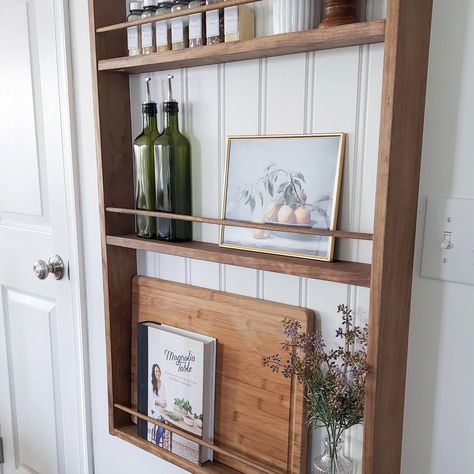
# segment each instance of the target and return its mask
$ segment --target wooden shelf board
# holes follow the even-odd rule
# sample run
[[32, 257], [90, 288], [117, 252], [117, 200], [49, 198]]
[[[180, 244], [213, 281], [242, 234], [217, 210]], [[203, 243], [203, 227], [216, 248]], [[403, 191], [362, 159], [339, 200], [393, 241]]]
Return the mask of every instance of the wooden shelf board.
[[316, 29], [307, 31], [262, 37], [246, 41], [227, 43], [202, 47], [137, 56], [99, 60], [98, 65], [98, 71], [117, 71], [129, 73], [137, 73], [207, 65], [293, 54], [318, 50], [322, 50], [383, 42], [385, 37], [385, 20], [364, 22], [323, 29]]
[[209, 462], [199, 466], [190, 462], [185, 459], [148, 442], [137, 435], [137, 429], [136, 425], [132, 424], [131, 425], [115, 428], [112, 434], [113, 434], [121, 439], [160, 457], [165, 460], [193, 473], [204, 474], [210, 473], [227, 474], [239, 474], [239, 471], [218, 462]]
[[225, 264], [238, 266], [310, 278], [330, 281], [370, 288], [371, 266], [363, 263], [339, 261], [327, 262], [293, 257], [289, 257], [220, 247], [216, 244], [195, 241], [183, 243], [172, 243], [142, 239], [134, 235], [124, 236], [106, 236], [108, 245], [160, 253], [191, 258]]

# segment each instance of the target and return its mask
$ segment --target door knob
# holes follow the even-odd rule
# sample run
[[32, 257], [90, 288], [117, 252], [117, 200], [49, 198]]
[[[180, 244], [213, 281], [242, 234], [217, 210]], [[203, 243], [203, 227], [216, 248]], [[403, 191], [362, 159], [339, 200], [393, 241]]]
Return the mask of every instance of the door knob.
[[43, 280], [47, 278], [50, 274], [57, 280], [61, 280], [64, 275], [64, 264], [62, 259], [57, 255], [50, 257], [48, 262], [41, 260], [36, 261], [33, 266], [33, 270], [35, 274], [38, 279]]

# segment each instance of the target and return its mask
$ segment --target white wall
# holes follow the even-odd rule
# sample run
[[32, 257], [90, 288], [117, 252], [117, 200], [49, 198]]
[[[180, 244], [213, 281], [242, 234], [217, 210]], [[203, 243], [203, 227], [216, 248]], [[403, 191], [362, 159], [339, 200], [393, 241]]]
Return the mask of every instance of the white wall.
[[435, 0], [432, 36], [420, 196], [416, 255], [413, 290], [404, 437], [403, 472], [409, 474], [474, 473], [474, 403], [474, 372], [472, 366], [474, 351], [474, 310], [472, 304], [474, 297], [474, 287], [419, 278], [424, 204], [427, 196], [437, 196], [474, 198], [474, 164], [472, 142], [474, 118], [474, 6], [473, 0], [458, 0], [454, 2]]
[[[193, 143], [195, 212], [217, 217], [222, 189], [223, 136], [233, 133], [247, 133], [348, 131], [349, 139], [342, 207], [342, 229], [371, 231], [373, 216], [373, 203], [383, 47], [375, 45], [222, 66], [212, 66], [176, 72], [181, 100], [186, 104], [181, 122]], [[96, 473], [121, 473], [158, 471], [172, 474], [183, 471], [108, 435], [105, 351], [95, 156], [88, 36], [87, 1], [70, 1], [76, 94], [85, 251], [91, 373], [91, 390]], [[469, 334], [461, 323], [449, 325], [444, 320], [464, 316], [470, 309], [452, 315], [448, 308], [465, 301], [472, 288], [437, 283], [416, 278], [411, 341], [404, 462], [404, 474], [440, 473], [431, 466], [450, 456], [445, 442], [468, 443], [468, 432], [450, 431], [446, 399], [452, 385], [438, 382], [441, 375], [449, 382], [459, 364], [448, 355], [452, 343], [462, 352], [458, 342]], [[472, 165], [468, 168], [470, 155], [462, 156], [463, 127], [456, 129], [456, 123], [468, 121], [461, 113], [469, 107], [460, 108], [462, 57], [451, 53], [463, 49], [469, 0], [459, 0], [459, 18], [443, 0], [435, 0], [434, 42], [432, 56], [430, 84], [422, 195], [432, 191], [472, 197]], [[169, 279], [310, 307], [318, 312], [318, 320], [325, 334], [331, 334], [336, 324], [335, 309], [337, 304], [345, 301], [352, 305], [363, 321], [367, 317], [368, 290], [342, 285], [152, 254], [139, 254], [139, 272]], [[371, 249], [365, 244], [342, 243], [337, 251], [340, 257], [367, 262]], [[139, 127], [140, 78], [131, 79], [134, 133]], [[353, 432], [347, 450], [357, 459], [360, 455], [360, 428]], [[197, 237], [216, 242], [216, 228], [204, 227], [196, 231]], [[368, 5], [368, 13], [383, 17], [383, 2], [375, 0]], [[160, 74], [154, 74], [157, 99], [161, 95]], [[468, 406], [467, 390], [464, 403], [456, 402], [458, 410]], [[471, 4], [469, 21], [472, 35], [474, 20]], [[459, 360], [467, 363], [469, 354], [460, 354]], [[320, 440], [314, 439], [316, 453]]]

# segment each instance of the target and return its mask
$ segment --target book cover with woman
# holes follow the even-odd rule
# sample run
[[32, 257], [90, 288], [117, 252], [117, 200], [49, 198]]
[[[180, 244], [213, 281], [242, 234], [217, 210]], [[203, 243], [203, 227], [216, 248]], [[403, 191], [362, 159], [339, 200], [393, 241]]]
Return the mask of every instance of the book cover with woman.
[[[167, 407], [166, 392], [165, 384], [161, 377], [161, 367], [157, 364], [152, 364], [151, 376], [152, 392], [151, 403], [148, 415], [164, 423], [166, 421], [163, 417], [164, 411]], [[155, 435], [150, 441], [154, 442], [162, 447], [163, 447], [163, 436], [165, 432], [165, 429], [157, 426]]]
[[[209, 370], [214, 373], [215, 367], [212, 363], [213, 358], [206, 355], [206, 340], [199, 340], [199, 335], [152, 323], [140, 323], [138, 327], [137, 351], [138, 355], [138, 411], [164, 424], [189, 433], [199, 438], [203, 438], [203, 420], [206, 420], [206, 432], [209, 425], [209, 420], [214, 417], [209, 412], [210, 391], [206, 388], [213, 384], [214, 375]], [[140, 420], [138, 424], [138, 434], [148, 441], [198, 464], [209, 459], [213, 455], [206, 450], [202, 450], [198, 444], [160, 426]], [[216, 342], [210, 337], [207, 344]]]

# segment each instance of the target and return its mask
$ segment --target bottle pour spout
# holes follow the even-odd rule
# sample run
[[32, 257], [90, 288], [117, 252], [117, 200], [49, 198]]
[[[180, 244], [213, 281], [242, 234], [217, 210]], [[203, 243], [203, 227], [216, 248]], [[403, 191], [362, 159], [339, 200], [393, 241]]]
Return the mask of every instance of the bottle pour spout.
[[147, 77], [145, 80], [146, 86], [146, 98], [145, 103], [154, 103], [151, 98], [151, 92], [150, 87], [151, 81], [151, 77]]
[[151, 77], [147, 77], [145, 80], [146, 88], [146, 96], [145, 100], [142, 104], [142, 113], [152, 115], [156, 115], [157, 111], [157, 104], [151, 98]]
[[172, 87], [172, 81], [174, 78], [174, 76], [170, 74], [168, 76], [168, 98], [163, 104], [163, 108], [164, 112], [177, 113], [179, 110], [178, 102], [173, 98]]
[[170, 74], [168, 76], [168, 102], [178, 102], [173, 98], [172, 85], [172, 81], [174, 78], [174, 76]]

